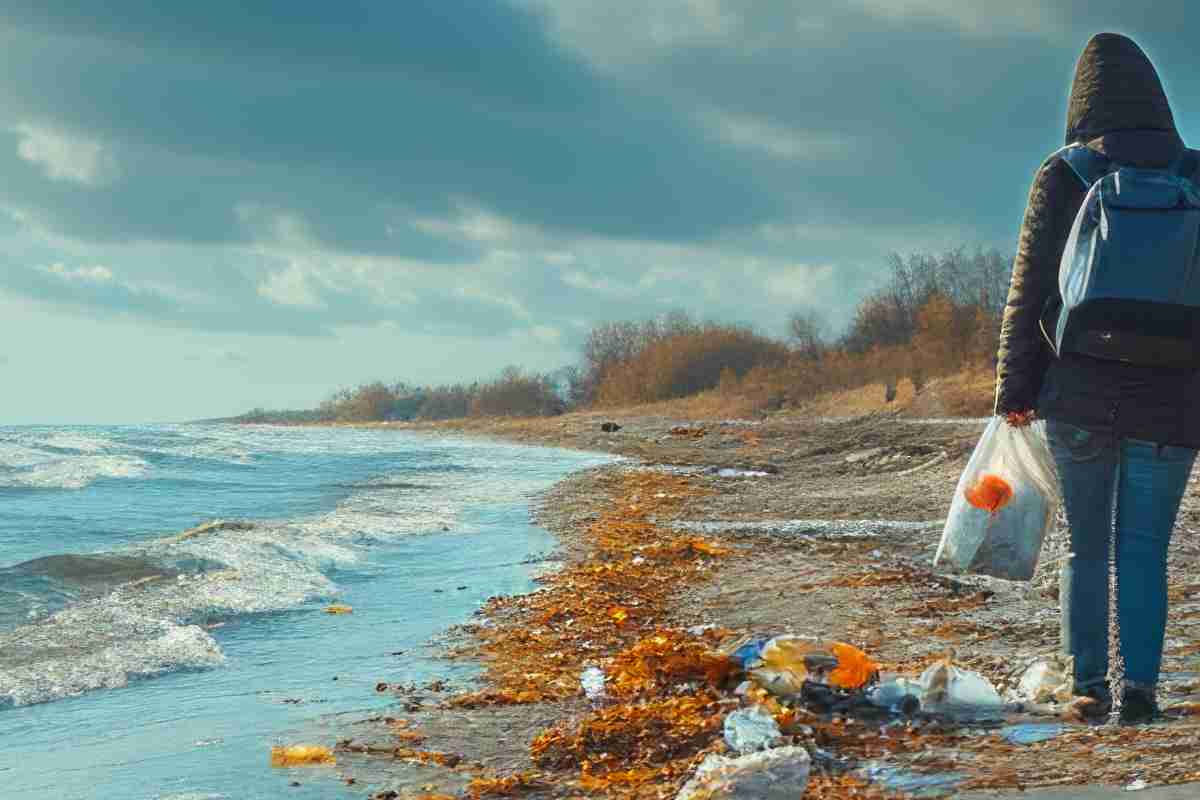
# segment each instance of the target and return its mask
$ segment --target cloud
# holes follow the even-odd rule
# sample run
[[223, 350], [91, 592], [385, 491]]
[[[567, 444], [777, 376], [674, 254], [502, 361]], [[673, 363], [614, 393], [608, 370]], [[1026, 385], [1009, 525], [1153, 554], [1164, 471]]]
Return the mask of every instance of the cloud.
[[94, 186], [112, 179], [117, 171], [116, 159], [98, 141], [25, 122], [17, 124], [13, 129], [20, 137], [17, 147], [17, 155], [26, 161], [40, 166], [51, 180], [67, 181], [88, 186]]
[[1163, 3], [1152, 17], [1111, 0], [1059, 3], [1020, 0], [995, 9], [979, 0], [847, 0], [821, 5], [768, 0], [663, 0], [657, 3], [518, 0], [339, 4], [270, 0], [253, 15], [233, 3], [165, 10], [148, 0], [121, 0], [99, 12], [83, 5], [15, 0], [0, 8], [0, 100], [14, 124], [0, 131], [0, 291], [60, 314], [205, 332], [327, 338], [369, 329], [436, 337], [461, 354], [466, 342], [502, 339], [557, 352], [575, 345], [593, 321], [646, 316], [682, 306], [702, 317], [744, 320], [776, 332], [793, 307], [820, 307], [834, 325], [848, 318], [859, 296], [879, 283], [886, 253], [981, 243], [1011, 247], [1033, 169], [1061, 138], [1069, 74], [1090, 26], [1127, 26], [1159, 61], [1177, 103], [1197, 89], [1191, 5]]

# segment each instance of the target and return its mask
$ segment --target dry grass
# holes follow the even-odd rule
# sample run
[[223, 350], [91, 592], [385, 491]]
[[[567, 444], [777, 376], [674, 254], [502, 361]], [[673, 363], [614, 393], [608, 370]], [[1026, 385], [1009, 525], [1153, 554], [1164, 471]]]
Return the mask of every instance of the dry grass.
[[803, 406], [804, 413], [818, 417], [855, 417], [882, 411], [908, 408], [914, 401], [916, 395], [911, 380], [905, 379], [897, 383], [897, 396], [892, 403], [885, 402], [885, 383], [873, 383], [852, 389], [833, 392], [819, 396]]
[[759, 416], [763, 410], [762, 404], [758, 398], [739, 394], [724, 393], [718, 390], [711, 390], [687, 397], [617, 409], [608, 409], [607, 413], [612, 415], [631, 416], [641, 416], [694, 419], [729, 419], [752, 418]]

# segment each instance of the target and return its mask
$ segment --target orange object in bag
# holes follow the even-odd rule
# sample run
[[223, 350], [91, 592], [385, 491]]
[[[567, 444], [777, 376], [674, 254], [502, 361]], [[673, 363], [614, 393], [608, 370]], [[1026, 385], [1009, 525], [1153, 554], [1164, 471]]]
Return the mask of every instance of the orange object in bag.
[[995, 474], [985, 473], [975, 482], [964, 490], [965, 497], [972, 506], [994, 513], [1000, 510], [1012, 500], [1014, 494], [1012, 485], [1003, 478]]

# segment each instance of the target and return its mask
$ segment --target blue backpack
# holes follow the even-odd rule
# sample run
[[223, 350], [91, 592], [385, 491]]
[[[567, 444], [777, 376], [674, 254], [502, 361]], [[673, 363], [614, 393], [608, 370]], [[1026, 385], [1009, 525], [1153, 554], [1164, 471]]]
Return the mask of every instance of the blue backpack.
[[1059, 356], [1071, 353], [1141, 365], [1181, 368], [1200, 368], [1200, 189], [1190, 180], [1197, 167], [1197, 154], [1187, 149], [1175, 163], [1161, 170], [1114, 165], [1106, 156], [1077, 143], [1056, 152], [1050, 159], [1062, 159], [1089, 190], [1075, 219], [1062, 256], [1059, 273], [1059, 297], [1050, 301], [1058, 306], [1057, 321], [1048, 313], [1043, 318], [1043, 331]]

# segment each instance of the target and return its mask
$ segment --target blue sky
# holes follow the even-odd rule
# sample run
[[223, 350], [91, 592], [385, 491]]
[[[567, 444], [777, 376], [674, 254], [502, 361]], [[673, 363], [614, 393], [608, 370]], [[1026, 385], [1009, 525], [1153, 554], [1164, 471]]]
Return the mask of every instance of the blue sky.
[[781, 334], [788, 313], [811, 308], [838, 327], [881, 275], [886, 252], [978, 245], [1012, 248], [1032, 173], [1043, 156], [1061, 144], [1070, 76], [1087, 36], [1108, 29], [1134, 35], [1161, 71], [1185, 140], [1197, 117], [1182, 103], [1200, 88], [1197, 3], [1156, 1], [1152, 10], [1114, 0], [837, 0], [819, 3], [770, 0], [472, 0], [207, 2], [0, 0], [0, 423], [168, 421], [227, 414], [255, 407], [312, 407], [334, 387], [374, 378], [440, 382], [492, 375], [509, 363], [545, 370], [575, 360], [581, 339], [596, 321], [647, 317], [676, 308]]

